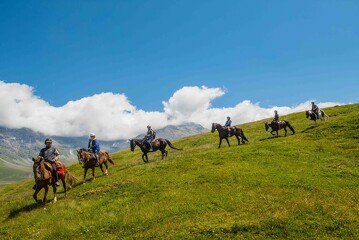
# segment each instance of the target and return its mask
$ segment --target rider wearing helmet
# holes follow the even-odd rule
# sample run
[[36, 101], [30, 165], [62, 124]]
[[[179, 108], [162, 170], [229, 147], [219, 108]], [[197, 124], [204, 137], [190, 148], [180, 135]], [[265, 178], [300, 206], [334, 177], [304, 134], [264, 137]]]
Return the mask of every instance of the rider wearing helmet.
[[93, 158], [97, 159], [96, 160], [96, 166], [99, 166], [99, 157], [98, 155], [100, 150], [100, 146], [98, 140], [97, 141], [96, 137], [94, 133], [92, 133], [91, 132], [89, 141], [88, 145], [88, 149], [92, 152]]
[[[51, 164], [52, 168], [52, 176], [54, 177], [55, 183], [56, 186], [60, 186], [59, 181], [58, 182], [59, 178], [57, 171], [56, 162], [58, 159], [60, 154], [56, 148], [52, 147], [52, 140], [48, 138], [48, 139], [45, 140], [45, 148], [41, 149], [39, 155], [37, 156], [43, 157], [45, 161]], [[35, 186], [32, 188], [36, 189], [36, 183]]]
[[154, 130], [153, 131], [150, 125], [148, 125], [147, 128], [147, 130], [148, 128], [147, 133], [144, 139], [146, 144], [149, 148], [150, 151], [152, 151], [152, 147], [151, 143], [155, 138], [156, 134]]

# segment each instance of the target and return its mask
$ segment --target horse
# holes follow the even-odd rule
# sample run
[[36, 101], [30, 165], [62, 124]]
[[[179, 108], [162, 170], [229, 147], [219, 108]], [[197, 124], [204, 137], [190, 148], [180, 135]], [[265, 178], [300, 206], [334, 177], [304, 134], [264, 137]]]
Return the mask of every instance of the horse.
[[274, 135], [273, 133], [275, 130], [278, 138], [278, 130], [284, 129], [286, 137], [287, 133], [286, 127], [289, 127], [293, 134], [295, 134], [295, 130], [294, 129], [288, 121], [284, 120], [281, 121], [277, 122], [279, 123], [269, 122], [265, 123], [265, 130], [268, 131], [269, 127], [272, 129], [270, 133], [273, 135]]
[[162, 154], [162, 160], [168, 155], [168, 151], [165, 150], [167, 143], [172, 149], [179, 150], [184, 150], [174, 147], [172, 144], [168, 139], [162, 138], [157, 138], [151, 142], [152, 150], [148, 149], [147, 145], [146, 147], [146, 142], [142, 139], [129, 139], [130, 143], [130, 148], [132, 152], [133, 152], [137, 144], [137, 146], [142, 150], [143, 154], [142, 153], [142, 158], [145, 163], [148, 163], [148, 158], [147, 153], [150, 152], [154, 152], [158, 150], [160, 150]]
[[[50, 163], [46, 162], [43, 157], [40, 156], [36, 158], [32, 158], [33, 162], [34, 162], [33, 166], [35, 181], [36, 182], [35, 193], [32, 195], [36, 202], [41, 203], [41, 201], [37, 199], [37, 195], [39, 191], [44, 187], [45, 191], [42, 203], [45, 205], [47, 201], [48, 186], [52, 185], [54, 196], [53, 202], [56, 203], [57, 199], [56, 192], [57, 194], [57, 188], [55, 184], [55, 180], [52, 176], [53, 169]], [[67, 182], [70, 189], [75, 183], [77, 178], [70, 173], [62, 162], [56, 161], [57, 168], [59, 179], [61, 179], [64, 190], [65, 196], [66, 196], [67, 189], [65, 179], [67, 175]]]
[[310, 120], [313, 120], [316, 127], [317, 125], [316, 120], [320, 119], [322, 120], [324, 119], [325, 121], [330, 118], [329, 117], [323, 110], [319, 110], [320, 112], [319, 117], [314, 111], [308, 110], [310, 111], [306, 111], [306, 118], [309, 118], [310, 116]]
[[239, 136], [241, 139], [243, 144], [245, 144], [245, 141], [249, 142], [249, 141], [245, 136], [242, 129], [236, 126], [230, 127], [224, 127], [217, 123], [212, 123], [212, 127], [211, 132], [214, 133], [216, 129], [217, 130], [219, 134], [219, 137], [220, 139], [218, 148], [222, 147], [221, 146], [222, 141], [223, 137], [227, 141], [229, 148], [230, 146], [230, 144], [228, 140], [228, 137], [236, 136], [238, 143], [238, 145], [240, 145], [240, 141]]
[[[95, 177], [94, 170], [96, 166], [96, 159], [92, 158], [91, 153], [90, 151], [85, 149], [86, 148], [82, 148], [78, 150], [77, 151], [77, 155], [79, 163], [83, 165], [84, 171], [84, 180], [83, 184], [85, 184], [87, 171], [90, 167], [92, 169], [92, 173], [93, 179], [94, 181]], [[114, 163], [107, 152], [99, 150], [99, 154], [101, 157], [99, 161], [99, 166], [101, 170], [103, 175], [108, 175], [108, 168], [107, 161], [114, 165]], [[104, 172], [102, 165], [103, 164], [104, 164], [106, 168]]]

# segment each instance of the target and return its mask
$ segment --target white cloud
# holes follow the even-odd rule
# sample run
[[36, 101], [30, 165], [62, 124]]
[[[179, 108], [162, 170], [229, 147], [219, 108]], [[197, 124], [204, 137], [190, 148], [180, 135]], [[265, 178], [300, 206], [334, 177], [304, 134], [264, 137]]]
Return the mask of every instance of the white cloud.
[[[210, 103], [215, 99], [224, 95], [226, 91], [220, 88], [194, 87], [184, 87], [176, 91], [168, 101], [163, 101], [164, 111], [147, 112], [133, 106], [124, 94], [106, 93], [97, 94], [92, 96], [69, 102], [62, 107], [55, 107], [34, 95], [34, 89], [28, 85], [15, 83], [6, 83], [0, 80], [0, 126], [12, 128], [20, 128], [25, 127], [48, 135], [69, 136], [86, 136], [91, 132], [95, 132], [99, 139], [105, 140], [130, 138], [144, 132], [147, 124], [152, 125], [154, 129], [163, 127], [169, 124], [175, 125], [190, 121], [197, 123], [209, 128], [212, 122], [224, 123], [226, 116], [231, 116], [235, 124], [253, 121], [273, 116], [273, 112], [276, 108], [282, 115], [305, 110], [310, 108], [310, 101], [291, 107], [279, 107], [263, 108], [257, 103], [251, 103], [248, 99], [230, 108], [213, 108]], [[341, 104], [340, 103], [320, 103], [319, 107], [327, 107]]]

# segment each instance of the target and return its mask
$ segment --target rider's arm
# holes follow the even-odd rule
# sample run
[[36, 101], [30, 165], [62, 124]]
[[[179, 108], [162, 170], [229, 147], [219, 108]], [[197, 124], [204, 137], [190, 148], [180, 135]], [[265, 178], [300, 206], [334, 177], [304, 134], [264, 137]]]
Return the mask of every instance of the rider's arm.
[[59, 158], [60, 154], [56, 148], [54, 152], [55, 158], [54, 157], [53, 161], [57, 161]]

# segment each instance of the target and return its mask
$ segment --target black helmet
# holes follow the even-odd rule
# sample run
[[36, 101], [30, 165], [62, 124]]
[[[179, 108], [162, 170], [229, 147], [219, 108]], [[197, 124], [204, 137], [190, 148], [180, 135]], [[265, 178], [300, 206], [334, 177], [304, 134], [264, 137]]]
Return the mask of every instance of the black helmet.
[[52, 143], [52, 139], [48, 138], [45, 140], [45, 144], [48, 143]]

